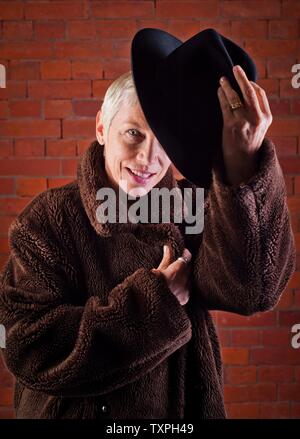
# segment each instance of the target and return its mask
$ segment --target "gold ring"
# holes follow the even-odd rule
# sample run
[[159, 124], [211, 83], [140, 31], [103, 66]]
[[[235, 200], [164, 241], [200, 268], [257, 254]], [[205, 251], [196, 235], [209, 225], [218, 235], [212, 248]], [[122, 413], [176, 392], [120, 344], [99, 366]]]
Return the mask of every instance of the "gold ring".
[[187, 264], [189, 261], [190, 260], [186, 257], [185, 256], [181, 257], [178, 257], [178, 260], [182, 261]]
[[230, 103], [230, 107], [232, 111], [233, 111], [238, 108], [242, 107], [244, 105], [239, 101], [237, 101], [233, 103]]

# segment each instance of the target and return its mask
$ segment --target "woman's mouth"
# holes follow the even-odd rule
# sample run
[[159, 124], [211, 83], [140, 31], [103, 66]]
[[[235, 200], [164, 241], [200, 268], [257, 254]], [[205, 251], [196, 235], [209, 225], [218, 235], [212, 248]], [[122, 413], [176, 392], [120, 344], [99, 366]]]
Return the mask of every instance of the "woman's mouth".
[[153, 176], [157, 174], [156, 173], [142, 172], [134, 169], [128, 168], [126, 168], [133, 181], [140, 184], [146, 185]]

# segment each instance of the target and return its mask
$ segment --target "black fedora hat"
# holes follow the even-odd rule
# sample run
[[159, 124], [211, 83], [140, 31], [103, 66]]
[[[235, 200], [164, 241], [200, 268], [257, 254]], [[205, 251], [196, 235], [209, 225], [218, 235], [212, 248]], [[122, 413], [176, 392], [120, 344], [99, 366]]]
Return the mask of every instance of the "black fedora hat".
[[148, 28], [143, 28], [136, 33], [131, 44], [131, 66], [134, 83], [141, 107], [149, 126], [176, 167], [185, 178], [200, 187], [209, 188], [212, 180], [212, 168], [214, 161], [222, 160], [222, 136], [223, 120], [217, 92], [220, 77], [224, 75], [229, 79], [232, 87], [239, 95], [240, 99], [244, 102], [242, 93], [232, 71], [234, 65], [239, 64], [244, 70], [249, 80], [257, 81], [257, 70], [253, 61], [247, 53], [238, 45], [211, 28], [205, 29], [184, 42], [167, 32], [160, 29]]

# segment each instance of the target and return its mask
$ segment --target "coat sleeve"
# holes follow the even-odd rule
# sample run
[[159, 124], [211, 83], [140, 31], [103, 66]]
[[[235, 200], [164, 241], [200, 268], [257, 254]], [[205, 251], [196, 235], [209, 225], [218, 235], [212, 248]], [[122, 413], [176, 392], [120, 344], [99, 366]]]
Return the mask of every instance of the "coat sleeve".
[[195, 286], [207, 308], [213, 310], [221, 310], [245, 315], [249, 315], [271, 309], [276, 305], [289, 279], [295, 270], [296, 258], [295, 245], [286, 198], [286, 186], [273, 142], [265, 137], [260, 149], [259, 166], [257, 172], [249, 181], [236, 186], [227, 184], [224, 178], [224, 167], [218, 166], [213, 170], [213, 181], [205, 203], [204, 228], [201, 244], [197, 250], [194, 265]]
[[[79, 396], [103, 394], [112, 391], [138, 379], [146, 374], [191, 339], [191, 324], [186, 312], [172, 293], [163, 279], [157, 277], [149, 270], [140, 268], [110, 291], [107, 304], [103, 305], [97, 296], [90, 296], [83, 307], [73, 305], [70, 299], [72, 291], [62, 269], [68, 262], [67, 257], [53, 239], [45, 238], [38, 225], [16, 219], [10, 229], [9, 236], [11, 252], [5, 268], [1, 274], [0, 295], [0, 322], [6, 326], [6, 348], [3, 353], [7, 366], [20, 382], [29, 388], [57, 396]], [[72, 273], [72, 267], [68, 266], [68, 272]]]

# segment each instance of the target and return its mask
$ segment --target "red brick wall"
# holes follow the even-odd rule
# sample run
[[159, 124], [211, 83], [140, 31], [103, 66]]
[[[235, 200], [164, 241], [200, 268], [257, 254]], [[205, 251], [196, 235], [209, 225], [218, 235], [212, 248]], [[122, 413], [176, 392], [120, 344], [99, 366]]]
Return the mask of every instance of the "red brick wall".
[[[11, 221], [35, 195], [48, 188], [65, 183], [74, 177], [77, 159], [94, 137], [95, 115], [108, 85], [120, 74], [130, 69], [130, 43], [135, 32], [142, 27], [160, 27], [184, 40], [206, 27], [213, 27], [242, 46], [255, 58], [259, 71], [259, 83], [267, 92], [274, 117], [268, 136], [275, 140], [280, 161], [285, 173], [294, 232], [300, 249], [300, 90], [291, 87], [292, 65], [300, 62], [300, 2], [291, 0], [223, 1], [127, 1], [94, 0], [88, 1], [0, 1], [1, 32], [0, 63], [7, 67], [7, 87], [0, 90], [0, 178], [0, 264], [4, 263], [8, 253], [7, 230]], [[300, 350], [291, 349], [291, 326], [300, 322], [300, 271], [299, 266], [275, 311], [247, 318], [229, 313], [214, 312], [222, 344], [222, 353], [225, 366], [225, 396], [229, 417], [261, 418], [270, 417], [300, 418]], [[0, 362], [0, 418], [12, 417], [12, 378]]]

